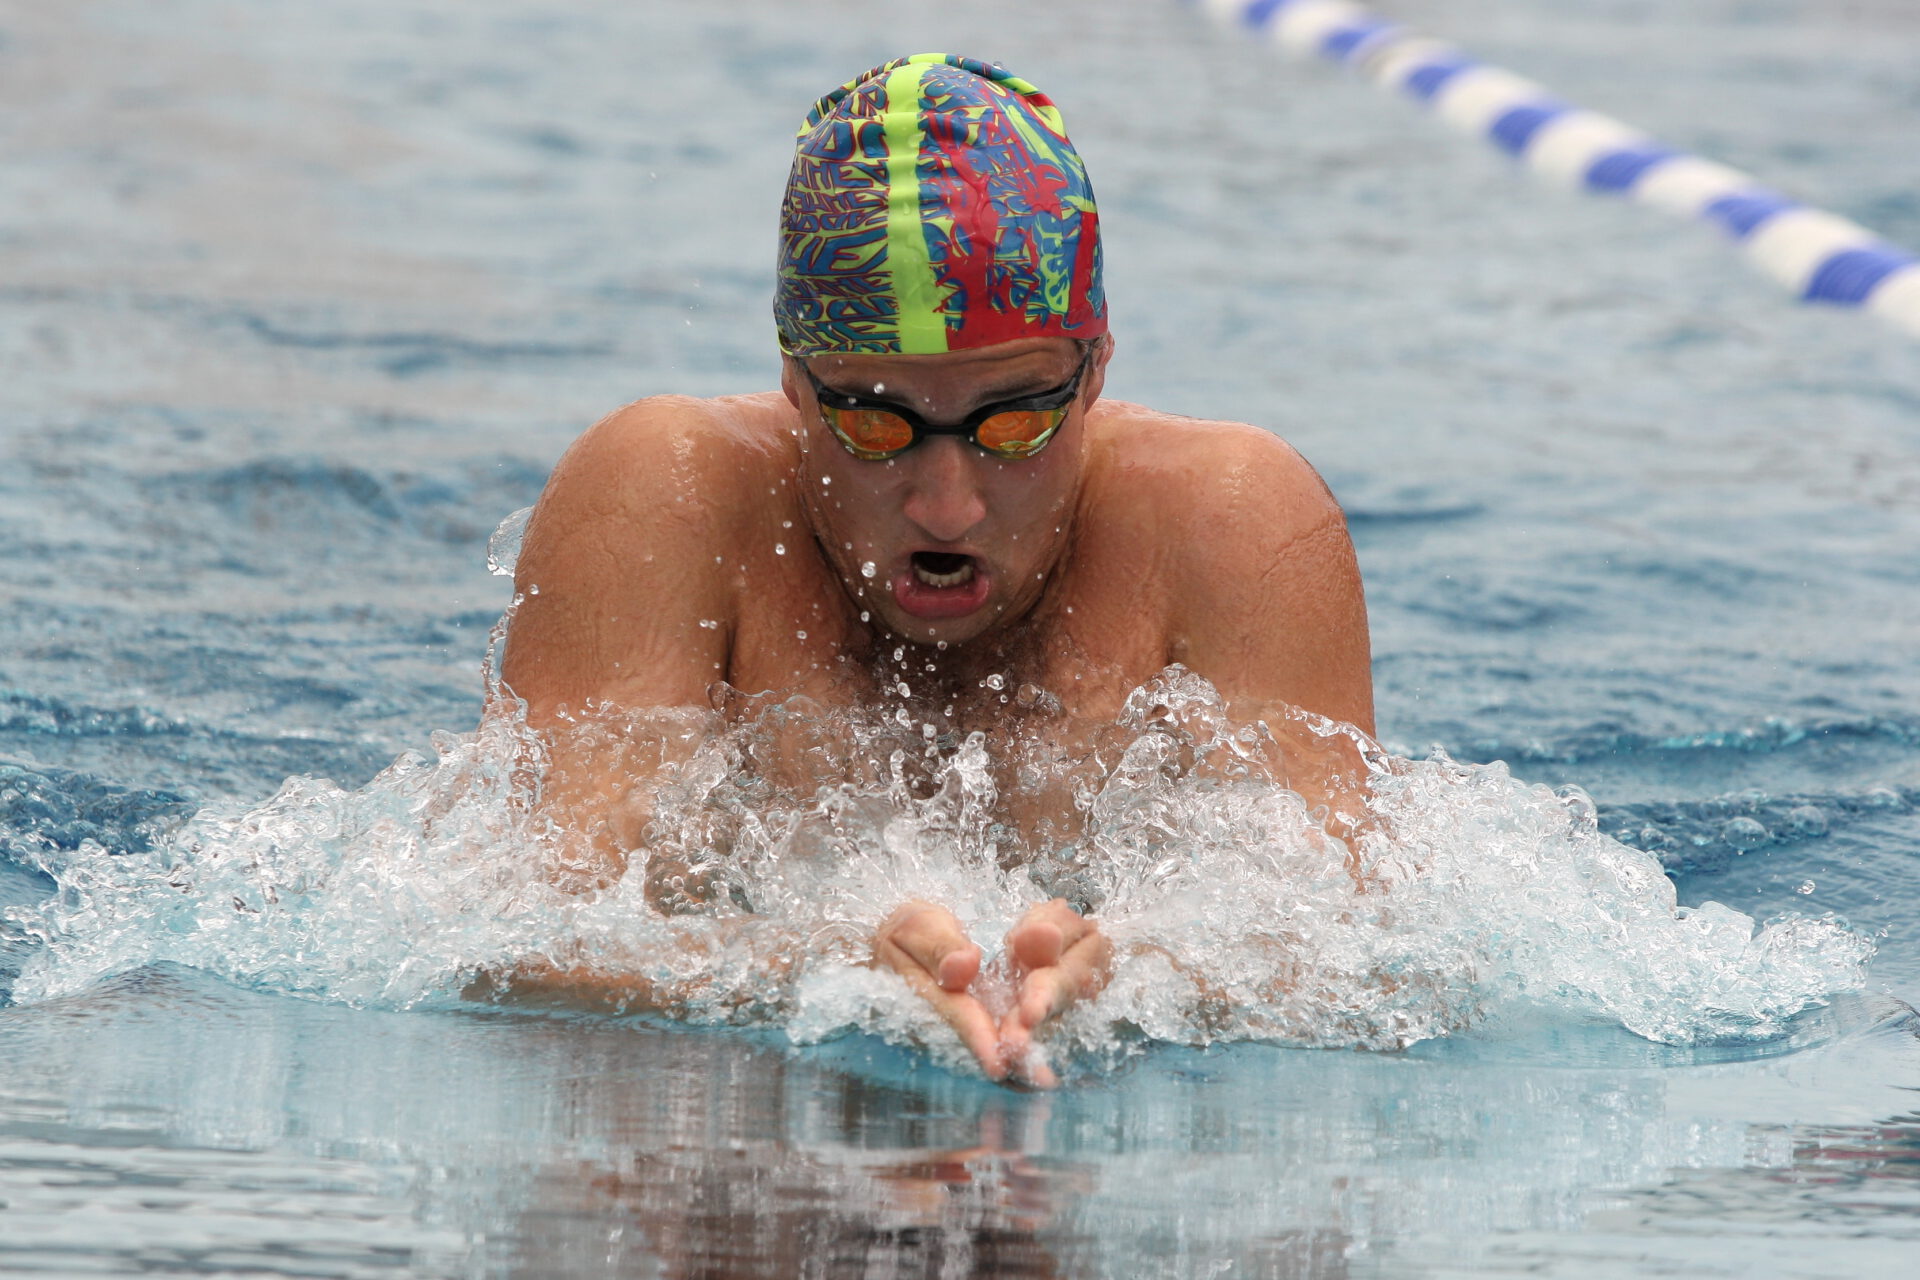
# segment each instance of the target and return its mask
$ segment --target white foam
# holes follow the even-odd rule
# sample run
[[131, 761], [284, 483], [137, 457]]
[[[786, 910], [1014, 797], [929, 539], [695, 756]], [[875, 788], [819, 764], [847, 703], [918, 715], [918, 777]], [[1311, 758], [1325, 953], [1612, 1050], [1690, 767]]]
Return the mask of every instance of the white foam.
[[[43, 850], [36, 859], [60, 892], [17, 916], [40, 941], [14, 989], [22, 1002], [67, 995], [129, 967], [170, 960], [278, 991], [389, 1008], [457, 1000], [475, 975], [541, 964], [643, 980], [665, 1005], [689, 1020], [780, 1025], [799, 1041], [858, 1027], [963, 1062], [956, 1040], [897, 980], [865, 967], [872, 932], [899, 903], [920, 898], [944, 904], [990, 949], [1025, 909], [1057, 892], [1090, 905], [1119, 950], [1112, 985], [1050, 1032], [1050, 1052], [1083, 1061], [1110, 1058], [1149, 1038], [1191, 1044], [1240, 1039], [1388, 1048], [1446, 1033], [1514, 1000], [1609, 1018], [1643, 1035], [1670, 1042], [1777, 1035], [1794, 1013], [1861, 982], [1870, 944], [1830, 918], [1791, 919], [1764, 927], [1723, 905], [1676, 910], [1672, 886], [1651, 857], [1599, 835], [1586, 797], [1520, 783], [1503, 767], [1392, 759], [1350, 730], [1295, 713], [1277, 724], [1311, 749], [1362, 751], [1377, 824], [1356, 849], [1367, 891], [1357, 891], [1345, 844], [1330, 838], [1299, 796], [1262, 778], [1265, 731], [1229, 723], [1207, 682], [1175, 668], [1137, 692], [1090, 758], [1063, 753], [1044, 695], [1024, 697], [1040, 717], [993, 752], [978, 733], [956, 742], [924, 734], [912, 703], [860, 717], [801, 701], [766, 707], [730, 731], [708, 710], [581, 717], [583, 740], [700, 743], [653, 780], [647, 863], [603, 887], [563, 892], [571, 842], [538, 818], [532, 801], [548, 769], [542, 742], [505, 715], [469, 735], [436, 735], [436, 759], [408, 755], [358, 791], [300, 777], [255, 808], [210, 810], [149, 851]], [[997, 780], [1072, 796], [1085, 830], [1028, 844], [1005, 828]], [[755, 760], [806, 759], [822, 782], [781, 782]]]

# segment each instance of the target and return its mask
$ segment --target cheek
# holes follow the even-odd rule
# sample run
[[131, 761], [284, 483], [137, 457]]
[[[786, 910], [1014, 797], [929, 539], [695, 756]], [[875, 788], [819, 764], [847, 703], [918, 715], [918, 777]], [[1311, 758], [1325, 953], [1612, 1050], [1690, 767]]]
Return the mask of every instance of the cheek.
[[990, 506], [998, 506], [1007, 523], [1018, 526], [1042, 524], [1054, 518], [1065, 506], [1071, 497], [1073, 472], [1071, 466], [1063, 466], [1044, 455], [1026, 462], [1000, 464], [998, 474], [992, 478], [988, 499]]
[[886, 463], [867, 463], [851, 457], [833, 441], [830, 453], [816, 441], [807, 480], [807, 500], [825, 529], [856, 535], [883, 527], [901, 505], [896, 468]]

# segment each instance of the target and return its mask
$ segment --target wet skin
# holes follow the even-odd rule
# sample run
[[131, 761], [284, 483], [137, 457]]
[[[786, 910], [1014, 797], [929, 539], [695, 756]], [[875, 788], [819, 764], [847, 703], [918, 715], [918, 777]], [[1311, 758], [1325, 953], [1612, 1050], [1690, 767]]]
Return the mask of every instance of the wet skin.
[[[1100, 399], [1112, 343], [1101, 342], [1061, 429], [1036, 457], [1002, 461], [959, 437], [934, 436], [888, 462], [857, 459], [827, 430], [805, 373], [789, 359], [779, 393], [705, 400], [665, 396], [630, 404], [589, 430], [558, 464], [530, 523], [515, 577], [524, 600], [511, 625], [502, 674], [536, 728], [553, 728], [593, 700], [624, 708], [708, 706], [714, 685], [855, 706], [883, 702], [896, 676], [885, 655], [902, 649], [918, 694], [952, 707], [957, 730], [992, 729], [1005, 709], [980, 693], [989, 674], [1056, 692], [1072, 719], [1113, 718], [1129, 691], [1176, 661], [1210, 679], [1240, 721], [1294, 706], [1373, 731], [1369, 652], [1361, 586], [1342, 512], [1312, 469], [1275, 434], [1243, 425], [1191, 420]], [[1003, 941], [1015, 985], [1011, 1006], [996, 1018], [980, 1000], [982, 949], [938, 904], [902, 903], [874, 937], [874, 962], [900, 973], [953, 1027], [990, 1076], [1053, 1083], [1031, 1042], [1048, 1020], [1104, 984], [1112, 949], [1095, 924], [1058, 901], [1035, 908]], [[1048, 391], [1071, 377], [1082, 351], [1066, 339], [1031, 339], [937, 356], [821, 356], [807, 366], [826, 388], [909, 406], [931, 423], [957, 422], [978, 406]], [[673, 755], [672, 747], [576, 748], [558, 734], [543, 803], [584, 840], [580, 860], [620, 875], [647, 819], [631, 780]], [[1325, 798], [1327, 762], [1305, 754], [1278, 764], [1275, 774], [1315, 803]]]

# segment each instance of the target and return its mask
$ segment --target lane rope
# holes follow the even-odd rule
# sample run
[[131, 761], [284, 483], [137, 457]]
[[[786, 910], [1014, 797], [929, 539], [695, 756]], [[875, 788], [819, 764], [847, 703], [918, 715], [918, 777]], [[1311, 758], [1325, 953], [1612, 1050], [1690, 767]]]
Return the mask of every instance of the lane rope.
[[1619, 120], [1569, 103], [1533, 80], [1478, 60], [1452, 43], [1425, 36], [1348, 0], [1179, 0], [1297, 56], [1322, 58], [1350, 68], [1384, 89], [1412, 98], [1451, 125], [1500, 147], [1538, 175], [1559, 185], [1629, 198], [1683, 217], [1710, 222], [1739, 244], [1752, 262], [1802, 300], [1866, 310], [1920, 338], [1920, 260], [1847, 218], [1802, 204], [1741, 171], [1674, 148]]

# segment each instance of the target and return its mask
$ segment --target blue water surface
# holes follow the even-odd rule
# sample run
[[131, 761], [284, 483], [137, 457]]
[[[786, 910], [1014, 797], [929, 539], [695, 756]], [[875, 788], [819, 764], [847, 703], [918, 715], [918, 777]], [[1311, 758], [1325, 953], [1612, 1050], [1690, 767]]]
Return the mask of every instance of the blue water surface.
[[[1920, 559], [1920, 351], [1870, 318], [1791, 303], [1707, 228], [1533, 183], [1507, 159], [1332, 67], [1294, 63], [1170, 0], [711, 6], [602, 0], [95, 0], [0, 7], [0, 904], [44, 899], [31, 851], [142, 852], [205, 804], [254, 804], [295, 774], [360, 786], [402, 752], [477, 721], [488, 630], [508, 599], [484, 546], [585, 424], [641, 394], [759, 391], [777, 377], [768, 308], [773, 218], [794, 126], [813, 97], [860, 68], [924, 47], [1002, 59], [1060, 101], [1100, 194], [1118, 347], [1108, 394], [1279, 430], [1325, 473], [1350, 515], [1368, 588], [1382, 736], [1401, 754], [1448, 753], [1593, 794], [1603, 831], [1660, 857], [1686, 903], [1842, 915], [1880, 942], [1869, 983], [1761, 1045], [1663, 1047], [1604, 1023], [1524, 1009], [1400, 1054], [1158, 1047], [1050, 1097], [1007, 1092], [866, 1036], [796, 1049], [778, 1032], [460, 1006], [397, 1012], [281, 996], [170, 964], [133, 969], [77, 995], [0, 1007], [0, 1270], [57, 1274], [1004, 1276], [1905, 1275], [1920, 1241], [1920, 1056], [1903, 1002], [1920, 1001]], [[1383, 0], [1379, 9], [1911, 246], [1920, 246], [1920, 154], [1912, 147], [1920, 16], [1904, 1]], [[0, 991], [37, 944], [0, 940]]]

